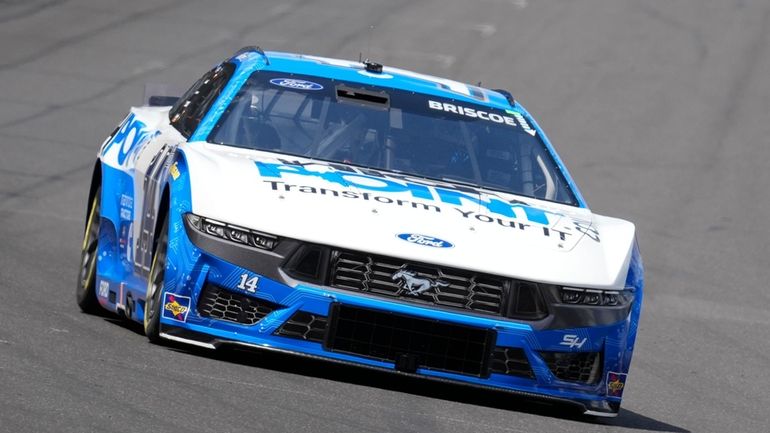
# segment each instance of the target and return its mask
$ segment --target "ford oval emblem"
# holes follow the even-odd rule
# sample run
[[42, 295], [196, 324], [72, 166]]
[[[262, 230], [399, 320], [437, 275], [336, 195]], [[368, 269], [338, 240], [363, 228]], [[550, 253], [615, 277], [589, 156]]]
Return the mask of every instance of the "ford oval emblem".
[[322, 90], [323, 86], [317, 83], [312, 82], [304, 80], [289, 78], [275, 78], [270, 80], [270, 83], [278, 86], [300, 90]]
[[397, 237], [403, 240], [414, 244], [432, 247], [437, 248], [451, 248], [455, 245], [447, 241], [434, 237], [420, 234], [408, 233], [397, 234]]

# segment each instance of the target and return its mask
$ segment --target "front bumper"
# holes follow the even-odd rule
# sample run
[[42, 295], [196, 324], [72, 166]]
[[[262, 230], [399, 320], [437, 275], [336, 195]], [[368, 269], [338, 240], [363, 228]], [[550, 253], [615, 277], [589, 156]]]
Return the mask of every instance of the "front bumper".
[[[630, 314], [614, 323], [591, 326], [553, 329], [554, 318], [532, 322], [439, 309], [296, 281], [281, 270], [282, 251], [265, 252], [255, 260], [254, 255], [234, 260], [232, 252], [222, 251], [223, 243], [202, 241], [180, 222], [172, 226], [161, 320], [161, 335], [168, 339], [208, 348], [235, 345], [280, 351], [430, 379], [504, 391], [520, 395], [580, 405], [587, 414], [612, 417], [618, 413], [633, 343], [628, 338], [635, 323]], [[373, 318], [357, 328], [348, 330], [347, 346], [340, 344], [336, 324], [341, 321], [340, 307]], [[463, 350], [454, 350], [459, 343], [451, 338], [454, 333], [471, 332]], [[384, 331], [387, 335], [387, 343], [369, 345], [363, 340], [381, 338]], [[393, 338], [402, 334], [409, 335], [406, 342], [392, 343]], [[391, 323], [409, 323], [408, 330], [395, 327]], [[570, 359], [591, 359], [587, 362], [570, 364]], [[501, 352], [514, 354], [510, 360], [501, 356]], [[256, 286], [245, 285], [256, 276]], [[369, 332], [363, 339], [353, 335]], [[634, 302], [642, 302], [640, 292]], [[569, 362], [554, 362], [555, 357]], [[441, 359], [442, 353], [451, 360]]]

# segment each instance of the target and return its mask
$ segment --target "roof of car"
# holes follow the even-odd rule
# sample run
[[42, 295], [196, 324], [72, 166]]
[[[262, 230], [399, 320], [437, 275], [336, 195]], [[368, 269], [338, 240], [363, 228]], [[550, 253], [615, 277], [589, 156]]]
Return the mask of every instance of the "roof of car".
[[522, 109], [517, 103], [513, 107], [504, 94], [496, 91], [451, 80], [392, 67], [384, 66], [381, 72], [369, 72], [363, 63], [359, 62], [308, 55], [270, 51], [265, 52], [255, 47], [242, 49], [230, 60], [242, 67], [252, 71], [256, 69], [297, 73], [332, 78], [369, 85], [395, 88], [493, 107], [505, 110], [513, 108]]

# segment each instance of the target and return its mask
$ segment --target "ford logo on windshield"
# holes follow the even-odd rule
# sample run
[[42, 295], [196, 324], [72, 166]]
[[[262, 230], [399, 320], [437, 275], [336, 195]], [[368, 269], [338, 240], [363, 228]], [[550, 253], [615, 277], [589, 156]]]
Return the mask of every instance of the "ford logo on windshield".
[[270, 80], [270, 83], [278, 86], [301, 90], [322, 90], [323, 86], [317, 83], [312, 82], [298, 79], [288, 78], [275, 78]]
[[409, 233], [403, 233], [396, 236], [403, 240], [414, 244], [432, 247], [437, 248], [451, 248], [455, 245], [447, 241], [434, 237], [425, 235]]

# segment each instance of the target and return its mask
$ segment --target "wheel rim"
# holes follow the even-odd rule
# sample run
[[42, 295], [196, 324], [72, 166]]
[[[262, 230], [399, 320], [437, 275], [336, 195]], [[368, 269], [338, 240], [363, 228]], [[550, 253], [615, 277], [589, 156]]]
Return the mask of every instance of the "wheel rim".
[[95, 274], [96, 260], [98, 247], [99, 225], [99, 214], [100, 210], [98, 194], [94, 200], [89, 214], [89, 218], [86, 227], [81, 253], [80, 287], [83, 292], [87, 291], [91, 284]]

